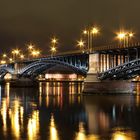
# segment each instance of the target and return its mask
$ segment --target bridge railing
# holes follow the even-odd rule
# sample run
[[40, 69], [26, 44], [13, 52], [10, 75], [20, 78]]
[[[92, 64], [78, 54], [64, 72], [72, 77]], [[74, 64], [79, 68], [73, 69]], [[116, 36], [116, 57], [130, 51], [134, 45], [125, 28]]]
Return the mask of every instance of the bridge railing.
[[[73, 50], [75, 51], [71, 51], [58, 53], [54, 55], [47, 55], [49, 54], [45, 55], [40, 55], [39, 57], [31, 58], [25, 58], [22, 60], [17, 60], [13, 62], [12, 63], [18, 63], [21, 62], [22, 63], [23, 62], [27, 62], [28, 60], [28, 62], [32, 61], [30, 62], [35, 61], [41, 58], [43, 59], [44, 58], [49, 58], [54, 57], [65, 56], [65, 55], [69, 56], [79, 54], [88, 54], [88, 51], [83, 52], [80, 50]], [[8, 63], [6, 64], [12, 64], [10, 63]]]
[[124, 44], [112, 45], [100, 46], [96, 47], [98, 46], [94, 47], [93, 46], [93, 51], [102, 51], [109, 50], [120, 49], [124, 49], [131, 48], [140, 47], [140, 42], [136, 42], [134, 43]]

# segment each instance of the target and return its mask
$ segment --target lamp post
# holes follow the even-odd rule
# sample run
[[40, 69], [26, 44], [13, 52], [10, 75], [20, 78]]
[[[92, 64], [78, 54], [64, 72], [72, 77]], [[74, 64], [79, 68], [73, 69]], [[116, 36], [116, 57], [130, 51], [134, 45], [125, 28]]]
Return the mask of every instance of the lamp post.
[[6, 53], [5, 52], [2, 56], [2, 62], [8, 63], [9, 61], [10, 63], [14, 60], [11, 58], [10, 59]]
[[125, 37], [126, 33], [124, 32], [119, 32], [118, 34], [117, 32], [117, 37], [119, 40], [121, 44], [125, 45]]
[[5, 58], [8, 56], [5, 54], [3, 54], [2, 57]]
[[117, 33], [117, 38], [121, 41], [119, 42], [123, 44], [123, 46], [128, 45], [129, 45], [130, 41], [132, 38], [133, 36], [134, 38], [134, 33], [130, 32], [121, 32]]
[[58, 43], [58, 39], [56, 39], [55, 37], [51, 39], [51, 46], [50, 50], [51, 52], [51, 56], [54, 56], [57, 50], [56, 45]]
[[85, 29], [83, 32], [84, 35], [87, 35], [87, 51], [91, 53], [93, 50], [93, 41], [92, 41], [94, 36], [98, 34], [99, 33], [99, 29], [96, 27], [90, 27], [89, 29]]
[[6, 61], [7, 57], [7, 54], [4, 53], [2, 56], [2, 60]]
[[31, 55], [36, 58], [37, 57], [39, 57], [40, 53], [40, 51], [38, 50], [32, 50]]
[[9, 62], [12, 63], [13, 61], [13, 59], [11, 58], [9, 58]]
[[25, 56], [22, 54], [20, 54], [20, 59], [23, 60]]
[[20, 53], [20, 50], [16, 49], [14, 50], [12, 50], [13, 60], [15, 61], [17, 57]]
[[51, 49], [51, 56], [54, 56], [56, 52], [56, 47], [52, 46]]
[[28, 54], [28, 59], [30, 59], [30, 55], [32, 55], [32, 52], [34, 48], [34, 45], [30, 43], [30, 44], [27, 45], [28, 49], [27, 47], [28, 51], [28, 53], [27, 56]]
[[2, 56], [2, 61], [0, 62], [5, 63], [3, 62], [8, 63], [12, 63], [13, 62], [13, 58], [9, 57], [8, 56], [8, 55], [4, 53]]
[[2, 64], [6, 64], [6, 60], [1, 60], [0, 63]]
[[126, 42], [128, 46], [129, 44], [130, 43], [132, 38], [134, 37], [134, 33], [130, 32], [129, 31], [126, 35]]

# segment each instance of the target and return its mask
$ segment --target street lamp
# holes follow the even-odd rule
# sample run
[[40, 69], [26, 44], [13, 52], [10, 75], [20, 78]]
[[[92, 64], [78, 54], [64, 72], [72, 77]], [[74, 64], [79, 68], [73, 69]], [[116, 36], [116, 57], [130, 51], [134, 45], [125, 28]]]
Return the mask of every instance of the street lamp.
[[11, 58], [9, 58], [10, 63], [13, 62], [13, 59]]
[[23, 60], [24, 59], [24, 55], [22, 54], [20, 54], [20, 59]]
[[52, 38], [51, 42], [53, 43], [51, 44], [56, 44], [57, 43], [57, 39], [55, 38], [56, 37]]
[[53, 56], [56, 52], [56, 47], [52, 46], [51, 49], [51, 55]]
[[6, 61], [5, 60], [1, 60], [0, 64], [1, 63], [2, 64], [6, 64]]
[[99, 33], [99, 29], [96, 27], [90, 27], [89, 29], [85, 29], [83, 32], [84, 35], [87, 35], [87, 48], [88, 46], [87, 50], [90, 52], [92, 52], [93, 48], [93, 44], [92, 39], [93, 41], [93, 36], [97, 35]]
[[84, 51], [85, 42], [81, 39], [78, 41], [77, 42], [77, 46], [81, 48], [80, 49], [82, 50], [83, 53]]
[[27, 52], [28, 50], [27, 55], [28, 60], [30, 57], [31, 54], [32, 56], [32, 52], [34, 48], [34, 45], [30, 43], [30, 44], [27, 45]]
[[134, 33], [130, 32], [129, 35], [129, 37], [133, 37], [134, 35]]
[[5, 54], [3, 54], [2, 57], [5, 58], [8, 56]]
[[133, 32], [129, 32], [128, 35], [128, 44], [134, 36], [134, 33]]
[[123, 45], [125, 45], [125, 39], [126, 33], [124, 32], [119, 32], [118, 34], [117, 32], [117, 37], [119, 40], [121, 44], [122, 42], [123, 40]]
[[117, 37], [120, 41], [121, 43], [123, 40], [123, 45], [128, 45], [132, 37], [134, 37], [134, 33], [132, 32], [119, 32], [118, 34], [117, 32]]
[[93, 35], [98, 34], [99, 33], [99, 29], [95, 27], [93, 27], [91, 31]]
[[29, 44], [28, 47], [29, 50], [31, 50], [35, 47], [34, 46], [33, 44]]
[[38, 50], [33, 50], [31, 53], [32, 56], [34, 57], [38, 57], [40, 55], [40, 51]]
[[20, 54], [20, 50], [16, 49], [14, 50], [12, 50], [13, 60], [15, 60], [18, 54], [19, 55]]
[[51, 56], [53, 56], [56, 52], [57, 51], [56, 44], [58, 43], [58, 39], [55, 37], [51, 39], [51, 46], [50, 50], [51, 52]]

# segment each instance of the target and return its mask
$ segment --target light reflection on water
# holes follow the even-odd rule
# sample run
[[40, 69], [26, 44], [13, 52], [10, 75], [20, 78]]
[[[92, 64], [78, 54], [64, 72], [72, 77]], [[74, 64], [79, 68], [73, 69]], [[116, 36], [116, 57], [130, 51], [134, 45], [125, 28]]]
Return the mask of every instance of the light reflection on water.
[[50, 140], [59, 140], [59, 138], [56, 126], [53, 114], [51, 115], [50, 124], [50, 138], [49, 136]]
[[[39, 83], [39, 88], [10, 88], [10, 84], [8, 83], [3, 87], [2, 85], [0, 88], [0, 139], [5, 140], [17, 140], [21, 139], [36, 140], [38, 139], [43, 140], [135, 140], [140, 138], [140, 118], [140, 96], [119, 95], [117, 96], [106, 95], [82, 96], [80, 93], [82, 89], [82, 83], [72, 83], [49, 82], [45, 83]], [[140, 89], [137, 87], [140, 85], [136, 85], [136, 89]]]

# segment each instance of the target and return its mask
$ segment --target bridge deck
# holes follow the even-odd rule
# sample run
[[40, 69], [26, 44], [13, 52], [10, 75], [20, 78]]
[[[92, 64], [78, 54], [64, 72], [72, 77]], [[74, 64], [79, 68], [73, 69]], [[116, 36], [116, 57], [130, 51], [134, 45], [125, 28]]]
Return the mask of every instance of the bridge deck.
[[113, 45], [101, 46], [97, 46], [93, 47], [93, 51], [99, 52], [100, 51], [114, 50], [117, 49], [122, 50], [126, 49], [130, 48], [128, 49], [135, 48], [139, 48], [140, 46], [140, 42], [136, 43], [131, 43], [127, 45], [123, 45], [117, 44], [119, 45]]

